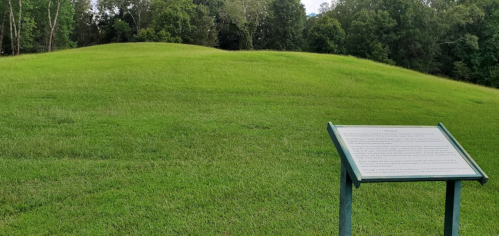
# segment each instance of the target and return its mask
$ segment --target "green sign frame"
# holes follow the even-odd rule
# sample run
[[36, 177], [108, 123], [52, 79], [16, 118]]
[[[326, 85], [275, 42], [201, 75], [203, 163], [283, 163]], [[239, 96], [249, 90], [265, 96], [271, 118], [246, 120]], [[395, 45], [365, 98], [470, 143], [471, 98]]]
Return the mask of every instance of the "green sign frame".
[[363, 176], [353, 158], [352, 155], [338, 129], [343, 127], [352, 128], [435, 128], [435, 126], [371, 126], [349, 125], [334, 125], [329, 121], [327, 130], [341, 158], [340, 206], [340, 235], [351, 235], [351, 218], [352, 196], [352, 186], [355, 185], [358, 189], [361, 183], [386, 182], [401, 182], [424, 181], [447, 181], [446, 194], [445, 221], [444, 230], [444, 235], [458, 235], [459, 221], [459, 212], [461, 189], [461, 181], [466, 180], [477, 180], [483, 185], [488, 181], [488, 177], [485, 173], [446, 128], [441, 122], [436, 126], [471, 168], [475, 174], [451, 175], [411, 175], [389, 176]]

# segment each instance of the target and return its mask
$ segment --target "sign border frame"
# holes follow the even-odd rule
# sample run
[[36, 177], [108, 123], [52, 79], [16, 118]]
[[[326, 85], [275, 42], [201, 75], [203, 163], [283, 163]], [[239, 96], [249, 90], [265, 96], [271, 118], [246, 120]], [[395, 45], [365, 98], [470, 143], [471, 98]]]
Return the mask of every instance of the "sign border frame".
[[[441, 181], [474, 180], [478, 180], [483, 186], [488, 180], [488, 176], [483, 171], [452, 135], [441, 122], [436, 126], [410, 126], [368, 125], [334, 125], [329, 121], [327, 129], [330, 136], [341, 158], [342, 162], [347, 163], [346, 170], [351, 177], [353, 183], [358, 189], [361, 183], [384, 182], [402, 182], [425, 181]], [[401, 176], [362, 176], [348, 149], [337, 128], [340, 127], [374, 127], [379, 128], [383, 127], [414, 128], [438, 128], [453, 146], [455, 149], [470, 166], [475, 171], [476, 175], [448, 175], [444, 176], [424, 175], [413, 176], [409, 175]]]

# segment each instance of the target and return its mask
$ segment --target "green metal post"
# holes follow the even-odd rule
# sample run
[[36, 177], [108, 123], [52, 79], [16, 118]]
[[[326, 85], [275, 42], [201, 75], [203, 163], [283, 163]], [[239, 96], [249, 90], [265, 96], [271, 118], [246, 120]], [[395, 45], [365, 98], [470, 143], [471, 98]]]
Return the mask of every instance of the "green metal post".
[[352, 200], [352, 181], [347, 171], [346, 167], [347, 163], [342, 158], [341, 165], [341, 172], [340, 195], [340, 205], [339, 228], [339, 236], [351, 236]]
[[461, 181], [459, 180], [457, 181], [447, 181], [446, 193], [445, 214], [445, 219], [444, 236], [457, 236], [459, 228], [459, 219], [461, 188]]

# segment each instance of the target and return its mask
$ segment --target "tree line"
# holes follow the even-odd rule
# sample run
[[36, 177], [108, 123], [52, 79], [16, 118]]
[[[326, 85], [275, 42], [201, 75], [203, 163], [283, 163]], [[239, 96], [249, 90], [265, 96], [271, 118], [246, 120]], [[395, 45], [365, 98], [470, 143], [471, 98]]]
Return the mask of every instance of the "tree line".
[[201, 45], [231, 50], [271, 49], [304, 51], [302, 31], [306, 21], [305, 10], [299, 0], [104, 0], [97, 0], [93, 7], [91, 0], [0, 0], [0, 37], [2, 44], [0, 48], [3, 55], [16, 55], [20, 53], [34, 53], [76, 47], [81, 47], [99, 44], [127, 42], [169, 42]]
[[[321, 16], [314, 20], [310, 36], [315, 39], [310, 46], [313, 51], [322, 52], [344, 53], [377, 61], [391, 64], [427, 73], [439, 75], [455, 79], [498, 88], [499, 84], [499, 0], [341, 0], [335, 4], [325, 4], [321, 6]], [[326, 35], [323, 31], [327, 27], [336, 29], [334, 34]], [[329, 45], [324, 47], [319, 45]]]
[[0, 55], [17, 55], [21, 53], [49, 52], [53, 50], [89, 46], [99, 44], [127, 42], [171, 42], [201, 45], [229, 50], [267, 50], [304, 51], [350, 55], [399, 66], [423, 72], [498, 88], [499, 84], [499, 0], [338, 0], [322, 4], [316, 16], [306, 16], [304, 7], [299, 0], [97, 0], [94, 8], [90, 0], [0, 0]]

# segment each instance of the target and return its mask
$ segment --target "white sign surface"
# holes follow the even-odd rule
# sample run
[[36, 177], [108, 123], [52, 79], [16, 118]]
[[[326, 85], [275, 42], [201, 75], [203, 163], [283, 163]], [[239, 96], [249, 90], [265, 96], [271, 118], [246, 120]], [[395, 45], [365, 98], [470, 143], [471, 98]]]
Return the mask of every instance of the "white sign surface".
[[457, 151], [438, 127], [422, 127], [418, 128], [406, 127], [337, 127], [338, 131], [360, 172], [363, 177], [370, 176], [376, 177], [383, 176], [424, 176], [475, 175], [476, 173]]

